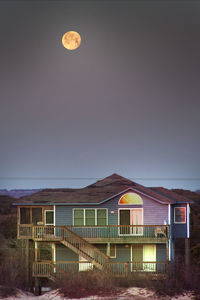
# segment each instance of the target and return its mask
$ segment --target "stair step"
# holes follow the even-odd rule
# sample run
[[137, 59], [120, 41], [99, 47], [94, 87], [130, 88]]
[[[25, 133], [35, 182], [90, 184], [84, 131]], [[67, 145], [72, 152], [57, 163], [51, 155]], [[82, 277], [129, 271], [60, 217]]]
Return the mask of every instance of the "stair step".
[[[67, 236], [61, 241], [60, 242], [67, 247], [68, 247], [73, 251], [78, 254], [82, 256], [97, 267], [98, 268], [102, 270], [104, 266], [104, 261], [109, 260], [109, 257], [102, 253], [95, 247], [82, 238], [68, 228], [66, 226], [64, 230], [68, 233], [68, 237]], [[87, 246], [90, 250], [91, 249], [93, 256], [90, 255], [85, 252], [83, 248], [86, 248]], [[98, 262], [95, 258], [95, 254], [103, 258], [103, 261], [102, 262]], [[72, 241], [71, 243], [70, 240], [75, 242], [74, 243], [74, 245]], [[69, 238], [69, 240], [69, 241], [66, 239]]]

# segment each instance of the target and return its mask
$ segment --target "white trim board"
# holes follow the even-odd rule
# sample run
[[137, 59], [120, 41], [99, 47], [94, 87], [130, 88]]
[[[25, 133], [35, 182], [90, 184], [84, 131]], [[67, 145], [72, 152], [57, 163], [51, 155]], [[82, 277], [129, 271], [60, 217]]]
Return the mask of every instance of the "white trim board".
[[[54, 225], [54, 218], [55, 218], [54, 214], [54, 210], [45, 210], [45, 214], [44, 212], [45, 216], [44, 215], [45, 219], [45, 225], [50, 225]], [[53, 223], [51, 224], [47, 223], [49, 224], [46, 223], [46, 212], [53, 212]]]

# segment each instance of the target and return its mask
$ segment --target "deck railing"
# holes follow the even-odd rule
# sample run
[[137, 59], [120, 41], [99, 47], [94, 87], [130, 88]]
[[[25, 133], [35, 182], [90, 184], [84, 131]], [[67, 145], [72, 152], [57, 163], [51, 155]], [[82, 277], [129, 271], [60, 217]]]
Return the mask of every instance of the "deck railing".
[[44, 240], [48, 241], [55, 240], [62, 240], [64, 235], [64, 228], [68, 228], [77, 235], [82, 238], [92, 240], [99, 239], [106, 239], [111, 241], [116, 238], [121, 239], [128, 239], [132, 238], [139, 241], [145, 238], [152, 239], [169, 239], [169, 225], [117, 225], [95, 226], [55, 226], [51, 225], [41, 226], [34, 226], [29, 224], [27, 225], [18, 225], [18, 238], [32, 238], [36, 240]]
[[[150, 274], [168, 274], [168, 261], [153, 262], [135, 261], [136, 262], [130, 261], [128, 262], [106, 262], [106, 270], [111, 276], [118, 277], [123, 277], [128, 276], [132, 274], [133, 276], [135, 273]], [[93, 266], [90, 262], [86, 261], [59, 261], [54, 263], [52, 262], [33, 262], [33, 276], [40, 277], [47, 277], [59, 275], [63, 275], [67, 272], [78, 272], [82, 271], [93, 270]]]
[[28, 239], [32, 238], [33, 226], [34, 225], [28, 224], [21, 224], [19, 225], [18, 226], [18, 230], [17, 234], [18, 238], [27, 239]]
[[134, 239], [149, 238], [169, 238], [169, 225], [109, 225], [105, 226], [69, 226], [70, 229], [81, 237], [89, 239], [101, 239], [105, 238], [109, 239], [118, 238], [134, 237]]
[[135, 272], [144, 273], [163, 274], [167, 274], [168, 270], [168, 262], [164, 261], [157, 262], [145, 261], [131, 261], [127, 262], [111, 262], [107, 263], [107, 269], [112, 275], [117, 276], [127, 276], [130, 274], [134, 274]]
[[48, 277], [52, 275], [53, 271], [53, 264], [50, 262], [35, 262], [33, 263], [32, 274], [33, 276], [42, 277]]

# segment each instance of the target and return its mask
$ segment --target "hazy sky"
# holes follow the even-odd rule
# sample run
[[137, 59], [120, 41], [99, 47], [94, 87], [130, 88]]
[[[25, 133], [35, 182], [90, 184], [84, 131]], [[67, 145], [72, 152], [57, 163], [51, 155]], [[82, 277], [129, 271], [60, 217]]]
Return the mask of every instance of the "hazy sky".
[[[180, 187], [194, 189], [200, 188], [200, 26], [200, 1], [141, 1], [127, 0], [54, 1], [30, 0], [19, 1], [1, 0], [0, 5], [0, 168], [0, 188], [81, 187], [93, 182], [98, 178], [103, 178], [115, 172], [147, 186]], [[62, 35], [69, 30], [78, 31], [82, 37], [82, 44], [76, 51], [67, 51], [61, 44]]]

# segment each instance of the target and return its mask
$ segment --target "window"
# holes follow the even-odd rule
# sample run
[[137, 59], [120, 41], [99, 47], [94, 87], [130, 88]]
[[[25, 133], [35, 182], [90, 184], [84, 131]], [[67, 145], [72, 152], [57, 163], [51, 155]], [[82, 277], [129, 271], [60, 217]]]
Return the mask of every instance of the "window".
[[31, 223], [30, 216], [30, 208], [20, 208], [20, 224], [29, 224]]
[[77, 226], [102, 226], [107, 225], [107, 209], [74, 209], [74, 225]]
[[107, 225], [107, 210], [105, 209], [97, 209], [97, 225]]
[[84, 213], [83, 209], [75, 209], [74, 212], [74, 225], [77, 226], [83, 226], [84, 224]]
[[45, 213], [45, 224], [48, 225], [54, 225], [54, 211], [50, 210], [46, 210]]
[[175, 207], [174, 210], [174, 223], [186, 223], [186, 208], [184, 207]]
[[35, 225], [37, 225], [38, 222], [42, 222], [42, 208], [32, 208], [32, 223]]
[[85, 209], [85, 225], [90, 226], [95, 226], [95, 209]]
[[116, 245], [114, 244], [110, 244], [110, 257], [112, 258], [116, 258]]
[[132, 192], [128, 193], [127, 193], [123, 195], [120, 199], [118, 204], [121, 205], [143, 205], [143, 201], [141, 197], [137, 194]]

